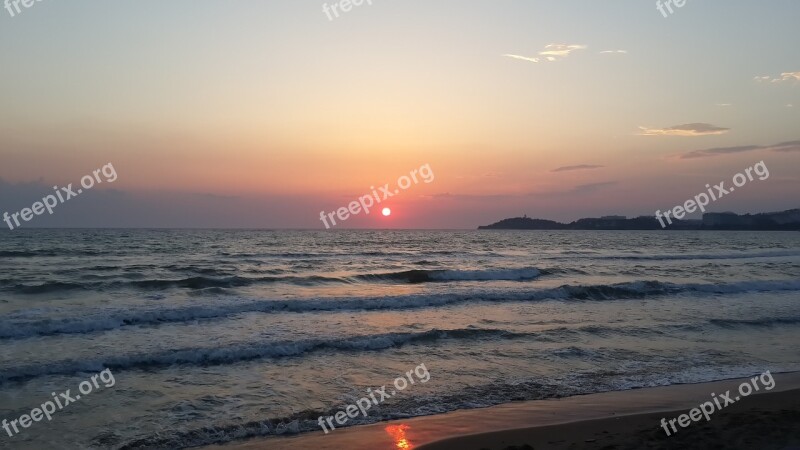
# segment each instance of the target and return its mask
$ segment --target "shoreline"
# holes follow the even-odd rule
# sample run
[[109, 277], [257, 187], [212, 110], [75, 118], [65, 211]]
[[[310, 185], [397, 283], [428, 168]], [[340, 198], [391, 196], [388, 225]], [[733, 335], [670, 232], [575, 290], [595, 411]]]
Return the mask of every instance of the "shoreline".
[[579, 449], [604, 450], [632, 450], [647, 449], [702, 450], [715, 449], [738, 450], [800, 450], [800, 388], [781, 392], [770, 392], [748, 398], [715, 412], [710, 421], [706, 421], [702, 416], [698, 422], [691, 422], [685, 429], [677, 425], [677, 431], [667, 435], [660, 421], [673, 419], [688, 413], [687, 409], [625, 415], [551, 425], [499, 431], [450, 438], [417, 447], [417, 450], [523, 450], [538, 449], [561, 450]]
[[[661, 417], [674, 418], [710, 399], [710, 393], [736, 390], [745, 378], [694, 384], [684, 384], [582, 395], [571, 397], [510, 403], [484, 408], [453, 411], [449, 413], [383, 422], [341, 429], [328, 435], [321, 431], [286, 437], [266, 437], [202, 447], [208, 450], [286, 450], [293, 449], [336, 450], [344, 448], [355, 450], [394, 450], [398, 449], [439, 450], [478, 450], [482, 449], [503, 450], [510, 446], [537, 443], [536, 448], [591, 448], [605, 436], [614, 437], [624, 444], [625, 440], [658, 439], [658, 432], [668, 440], [660, 425]], [[742, 415], [774, 418], [774, 414], [787, 411], [800, 415], [800, 372], [773, 374], [776, 386], [770, 391], [757, 392], [714, 414], [709, 422], [697, 422], [675, 435], [674, 444], [683, 449], [687, 448], [682, 435], [699, 435], [710, 427], [715, 429], [725, 421], [718, 418], [736, 418]], [[740, 430], [742, 426], [732, 426], [731, 433]], [[642, 427], [650, 434], [640, 436]], [[564, 437], [576, 438], [568, 443]], [[599, 433], [601, 437], [589, 437]], [[612, 446], [607, 448], [629, 448]]]

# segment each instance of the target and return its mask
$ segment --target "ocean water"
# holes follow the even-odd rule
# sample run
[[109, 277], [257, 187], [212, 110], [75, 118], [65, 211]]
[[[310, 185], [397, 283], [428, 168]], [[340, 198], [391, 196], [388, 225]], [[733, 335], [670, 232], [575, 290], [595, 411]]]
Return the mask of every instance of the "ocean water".
[[70, 388], [74, 397], [80, 383], [107, 368], [113, 373], [115, 385], [98, 389], [11, 437], [0, 428], [0, 448], [28, 449], [63, 448], [181, 448], [261, 436], [318, 430], [317, 417], [331, 414], [424, 363], [431, 380], [409, 386], [349, 425], [520, 401], [679, 383], [701, 382], [763, 373], [800, 370], [800, 232], [399, 231], [19, 230], [0, 234], [0, 419], [14, 420]]

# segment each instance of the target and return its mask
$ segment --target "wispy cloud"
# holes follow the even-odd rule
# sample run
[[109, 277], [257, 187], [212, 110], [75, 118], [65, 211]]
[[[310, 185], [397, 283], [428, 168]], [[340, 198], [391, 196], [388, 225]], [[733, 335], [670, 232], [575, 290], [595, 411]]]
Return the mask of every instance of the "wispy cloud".
[[796, 152], [800, 151], [800, 139], [795, 141], [791, 141], [778, 144], [765, 148], [767, 148], [777, 152]]
[[793, 81], [796, 82], [800, 81], [800, 71], [795, 72], [786, 72], [782, 73], [779, 77], [773, 77], [768, 75], [764, 76], [757, 76], [753, 79], [758, 82], [780, 83], [785, 82], [789, 82]]
[[544, 61], [544, 59], [543, 58], [533, 57], [527, 57], [518, 55], [510, 54], [504, 54], [503, 56], [520, 60], [529, 61], [529, 62], [538, 63]]
[[544, 56], [565, 57], [570, 55], [573, 51], [586, 49], [588, 47], [585, 45], [578, 45], [556, 44], [550, 44], [545, 47], [545, 51], [540, 52], [539, 54]]
[[777, 152], [800, 152], [800, 140], [790, 141], [772, 145], [752, 145], [729, 147], [714, 148], [694, 151], [686, 153], [680, 156], [681, 159], [689, 159], [711, 157], [723, 155], [761, 150], [769, 150]]
[[727, 107], [734, 106], [730, 103], [717, 103], [716, 106], [721, 107]]
[[694, 151], [681, 155], [680, 159], [688, 159], [708, 157], [737, 153], [746, 152], [760, 149], [760, 146], [750, 145], [748, 146], [742, 146], [728, 147], [714, 148]]
[[626, 50], [603, 50], [605, 51], [600, 51], [599, 54], [626, 54], [629, 52]]
[[726, 133], [731, 130], [728, 128], [720, 127], [705, 123], [692, 123], [688, 124], [678, 125], [666, 128], [655, 128], [639, 127], [641, 131], [639, 134], [645, 136], [674, 136], [691, 137], [713, 135], [720, 135]]
[[561, 172], [581, 170], [588, 170], [602, 168], [605, 166], [599, 165], [575, 165], [571, 166], [567, 166], [556, 168], [550, 172]]
[[512, 54], [505, 54], [501, 56], [535, 63], [546, 62], [553, 62], [565, 58], [575, 51], [578, 50], [586, 49], [587, 45], [548, 44], [543, 51], [538, 52], [537, 56], [527, 56]]

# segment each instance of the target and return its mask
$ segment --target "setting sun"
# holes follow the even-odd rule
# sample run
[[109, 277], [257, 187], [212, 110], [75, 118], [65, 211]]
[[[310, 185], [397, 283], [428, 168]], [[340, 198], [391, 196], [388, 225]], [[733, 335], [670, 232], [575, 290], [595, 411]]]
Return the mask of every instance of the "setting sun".
[[387, 217], [391, 215], [391, 209], [389, 208], [383, 208], [382, 212], [383, 216], [387, 216]]

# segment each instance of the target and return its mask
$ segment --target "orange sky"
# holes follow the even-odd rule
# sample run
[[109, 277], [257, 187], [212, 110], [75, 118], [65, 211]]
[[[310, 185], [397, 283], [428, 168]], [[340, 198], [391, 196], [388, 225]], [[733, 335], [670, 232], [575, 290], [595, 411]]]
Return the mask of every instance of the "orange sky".
[[[753, 5], [731, 5], [724, 21], [710, 5], [692, 4], [666, 19], [650, 6], [629, 0], [616, 5], [482, 5], [409, 3], [376, 3], [329, 22], [316, 2], [228, 5], [214, 1], [180, 1], [151, 10], [125, 5], [71, 5], [44, 3], [0, 24], [5, 81], [0, 87], [0, 208], [8, 210], [37, 201], [36, 186], [72, 183], [86, 173], [111, 161], [121, 176], [108, 187], [136, 200], [137, 216], [90, 219], [73, 219], [85, 226], [182, 224], [173, 212], [197, 209], [193, 195], [240, 200], [202, 205], [208, 216], [191, 218], [191, 224], [254, 227], [319, 227], [318, 212], [337, 207], [426, 163], [436, 171], [436, 182], [414, 186], [393, 200], [398, 210], [391, 221], [362, 217], [347, 226], [434, 227], [471, 227], [522, 214], [565, 220], [600, 214], [648, 214], [671, 206], [763, 159], [773, 171], [771, 178], [714, 206], [743, 212], [792, 208], [798, 193], [798, 145], [778, 152], [772, 145], [796, 140], [800, 115], [800, 49], [791, 44], [799, 5], [788, 1], [769, 9]], [[280, 209], [254, 214], [246, 205], [256, 201]], [[702, 158], [679, 157], [699, 149]], [[766, 30], [751, 23], [774, 23]]]

